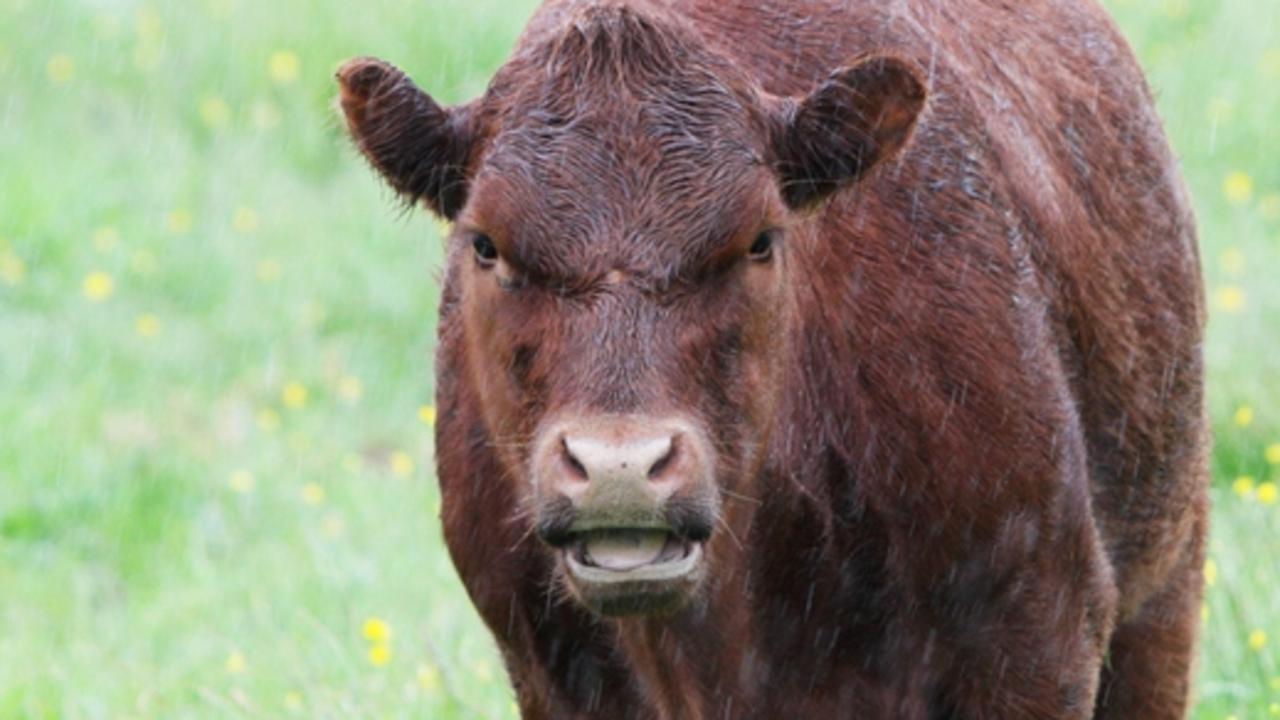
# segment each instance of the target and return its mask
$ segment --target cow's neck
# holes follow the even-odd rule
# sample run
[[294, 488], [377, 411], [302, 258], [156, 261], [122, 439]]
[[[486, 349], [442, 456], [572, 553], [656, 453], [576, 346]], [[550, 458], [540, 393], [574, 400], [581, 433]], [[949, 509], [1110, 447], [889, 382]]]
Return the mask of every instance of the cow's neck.
[[[797, 373], [788, 376], [766, 458], [757, 478], [724, 497], [723, 520], [708, 549], [712, 574], [703, 603], [674, 617], [618, 621], [618, 647], [646, 697], [664, 720], [704, 719], [749, 716], [762, 712], [770, 689], [785, 693], [786, 687], [840, 686], [841, 664], [871, 667], [885, 632], [885, 538], [883, 524], [862, 501], [849, 459], [861, 448], [851, 446], [850, 427], [862, 413], [857, 370], [832, 361], [833, 356], [856, 362], [857, 348], [848, 329], [827, 316], [806, 317], [795, 314], [788, 332], [789, 366], [826, 370], [823, 374]], [[805, 292], [817, 297], [796, 298], [798, 307], [841, 308], [841, 272], [801, 262]], [[797, 623], [813, 632], [797, 632]]]
[[[644, 694], [655, 706], [662, 720], [702, 720], [741, 716], [750, 699], [745, 693], [752, 685], [750, 657], [754, 654], [749, 605], [743, 601], [747, 586], [745, 565], [725, 563], [736, 569], [711, 577], [705, 601], [672, 617], [617, 621], [619, 647]], [[708, 551], [714, 554], [741, 553], [739, 547], [712, 546]]]

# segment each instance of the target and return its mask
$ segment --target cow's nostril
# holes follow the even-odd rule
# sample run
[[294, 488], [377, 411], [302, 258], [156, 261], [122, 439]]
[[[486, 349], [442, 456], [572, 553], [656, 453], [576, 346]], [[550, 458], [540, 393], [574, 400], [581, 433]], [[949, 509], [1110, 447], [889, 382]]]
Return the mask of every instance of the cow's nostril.
[[561, 454], [563, 461], [575, 479], [585, 481], [589, 479], [589, 474], [587, 470], [580, 460], [576, 457], [570, 448], [567, 439], [561, 439]]
[[651, 466], [648, 471], [647, 475], [650, 480], [656, 480], [660, 479], [666, 469], [670, 467], [674, 461], [678, 453], [679, 437], [673, 437], [670, 442], [668, 450], [655, 462]]

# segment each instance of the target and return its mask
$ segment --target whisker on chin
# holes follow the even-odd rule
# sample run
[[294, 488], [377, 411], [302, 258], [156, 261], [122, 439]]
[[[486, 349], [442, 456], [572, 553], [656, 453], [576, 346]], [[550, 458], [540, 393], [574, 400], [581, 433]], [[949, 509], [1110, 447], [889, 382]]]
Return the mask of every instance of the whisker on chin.
[[536, 526], [532, 523], [528, 523], [527, 526], [509, 549], [509, 551], [513, 552], [524, 544], [535, 534]]
[[733, 531], [726, 519], [721, 515], [717, 514], [716, 520], [725, 530], [728, 535], [733, 541], [740, 551], [745, 551], [745, 547]]
[[517, 503], [515, 510], [504, 520], [508, 526], [524, 526], [523, 530], [510, 549], [514, 551], [528, 541], [536, 532], [537, 526], [535, 521], [537, 509], [530, 500]]
[[751, 503], [757, 506], [763, 506], [763, 501], [746, 495], [723, 489], [721, 489], [721, 492], [728, 497], [738, 500]]

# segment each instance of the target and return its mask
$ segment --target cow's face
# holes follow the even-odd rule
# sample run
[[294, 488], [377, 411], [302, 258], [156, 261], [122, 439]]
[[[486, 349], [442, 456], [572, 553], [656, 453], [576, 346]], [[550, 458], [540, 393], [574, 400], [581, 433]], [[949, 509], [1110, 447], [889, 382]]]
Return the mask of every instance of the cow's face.
[[624, 10], [606, 19], [576, 24], [537, 60], [512, 60], [479, 103], [444, 111], [393, 68], [377, 61], [356, 60], [340, 71], [344, 109], [357, 144], [397, 189], [454, 221], [448, 249], [449, 276], [457, 295], [467, 369], [491, 438], [485, 452], [496, 452], [507, 477], [475, 478], [474, 482], [514, 482], [526, 505], [519, 510], [556, 558], [567, 587], [585, 606], [603, 614], [657, 613], [677, 610], [696, 593], [730, 531], [721, 515], [722, 498], [750, 497], [780, 405], [790, 313], [788, 286], [806, 279], [789, 263], [788, 236], [809, 208], [904, 143], [924, 98], [916, 73], [897, 61], [873, 58], [837, 72], [809, 97], [796, 101], [766, 97], [723, 61], [680, 44], [678, 36]]
[[777, 401], [787, 303], [785, 292], [787, 209], [769, 172], [745, 145], [723, 141], [736, 127], [726, 124], [707, 134], [662, 134], [611, 111], [578, 115], [567, 130], [538, 122], [507, 130], [474, 179], [471, 198], [457, 218], [450, 243], [472, 373], [503, 460], [526, 493], [537, 532], [560, 556], [569, 588], [590, 606], [608, 614], [668, 608], [681, 604], [705, 571], [704, 545], [716, 527], [722, 490], [742, 493], [741, 484], [756, 472]]

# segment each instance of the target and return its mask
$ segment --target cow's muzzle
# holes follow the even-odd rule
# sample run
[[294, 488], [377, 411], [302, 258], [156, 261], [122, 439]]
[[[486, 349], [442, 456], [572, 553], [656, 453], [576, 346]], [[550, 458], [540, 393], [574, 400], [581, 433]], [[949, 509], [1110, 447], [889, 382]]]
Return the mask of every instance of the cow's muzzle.
[[541, 434], [533, 454], [537, 534], [560, 554], [570, 589], [588, 608], [605, 615], [668, 613], [678, 609], [695, 593], [705, 574], [704, 545], [711, 535], [718, 512], [712, 457], [704, 433], [684, 420], [626, 416], [578, 418], [554, 424]]

